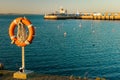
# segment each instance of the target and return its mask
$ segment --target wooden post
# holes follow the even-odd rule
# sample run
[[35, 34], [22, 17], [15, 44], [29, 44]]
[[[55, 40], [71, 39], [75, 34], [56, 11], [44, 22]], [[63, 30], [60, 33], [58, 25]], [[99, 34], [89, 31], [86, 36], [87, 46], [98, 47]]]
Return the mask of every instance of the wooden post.
[[25, 57], [24, 52], [25, 54], [24, 47], [22, 47], [22, 68], [24, 73], [25, 65]]

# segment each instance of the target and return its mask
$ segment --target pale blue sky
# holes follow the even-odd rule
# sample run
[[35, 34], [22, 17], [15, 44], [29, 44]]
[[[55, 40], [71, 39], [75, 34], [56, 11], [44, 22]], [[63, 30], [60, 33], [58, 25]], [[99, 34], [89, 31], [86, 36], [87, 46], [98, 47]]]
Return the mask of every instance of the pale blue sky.
[[69, 13], [73, 13], [77, 11], [77, 10], [81, 12], [107, 12], [105, 11], [110, 12], [120, 12], [120, 0], [0, 0], [0, 13], [28, 13], [37, 14], [44, 13], [42, 14], [46, 13], [50, 13], [57, 10], [61, 7], [62, 7], [68, 10]]

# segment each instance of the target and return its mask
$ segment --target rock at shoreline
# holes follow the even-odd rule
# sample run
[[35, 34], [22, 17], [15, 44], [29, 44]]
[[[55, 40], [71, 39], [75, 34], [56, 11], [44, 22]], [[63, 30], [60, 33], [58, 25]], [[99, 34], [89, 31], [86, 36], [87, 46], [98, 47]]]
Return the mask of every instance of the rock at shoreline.
[[3, 70], [4, 68], [4, 66], [1, 62], [0, 64], [0, 70]]

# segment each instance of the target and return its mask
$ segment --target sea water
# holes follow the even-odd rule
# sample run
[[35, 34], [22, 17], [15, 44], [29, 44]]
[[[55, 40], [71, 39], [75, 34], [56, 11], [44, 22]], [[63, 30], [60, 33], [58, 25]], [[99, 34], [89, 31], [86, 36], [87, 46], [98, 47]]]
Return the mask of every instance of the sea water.
[[20, 17], [25, 17], [29, 19], [32, 23], [34, 25], [35, 31], [35, 37], [33, 40], [32, 44], [29, 45], [25, 47], [25, 66], [27, 70], [31, 70], [40, 74], [62, 75], [69, 76], [71, 75], [76, 76], [80, 76], [84, 77], [85, 76], [94, 78], [97, 77], [105, 77], [106, 79], [113, 80], [119, 80], [120, 78], [120, 21], [99, 20], [76, 20], [72, 19], [64, 20], [45, 20], [43, 19], [43, 15], [0, 15], [0, 62], [4, 63], [5, 69], [17, 71], [21, 65], [21, 47], [15, 46], [17, 45], [12, 44], [8, 33], [9, 26], [10, 24], [15, 18]]

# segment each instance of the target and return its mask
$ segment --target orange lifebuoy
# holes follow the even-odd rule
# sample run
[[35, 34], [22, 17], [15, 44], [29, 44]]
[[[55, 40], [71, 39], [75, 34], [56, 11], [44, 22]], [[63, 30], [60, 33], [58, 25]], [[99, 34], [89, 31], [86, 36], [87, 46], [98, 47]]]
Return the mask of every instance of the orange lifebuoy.
[[[21, 18], [16, 18], [15, 21], [14, 19], [10, 25], [9, 30], [9, 35], [13, 43], [17, 45], [17, 46], [24, 47], [29, 44], [32, 43], [33, 37], [34, 39], [35, 32], [34, 28], [30, 21], [26, 18], [20, 17]], [[14, 33], [15, 28], [17, 25], [20, 20], [25, 26], [26, 24], [27, 29], [28, 27], [29, 34], [26, 40], [27, 41], [21, 42], [17, 39], [17, 38]]]

